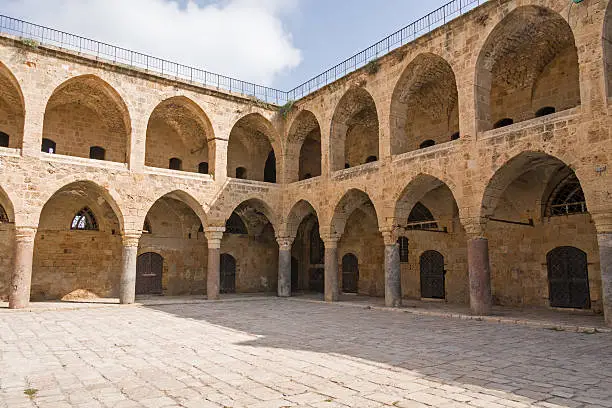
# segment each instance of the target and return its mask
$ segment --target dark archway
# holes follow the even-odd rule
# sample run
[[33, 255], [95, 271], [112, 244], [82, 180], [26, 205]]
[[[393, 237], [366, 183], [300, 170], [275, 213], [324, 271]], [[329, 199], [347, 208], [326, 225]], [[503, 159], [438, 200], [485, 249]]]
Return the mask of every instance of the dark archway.
[[270, 151], [267, 158], [264, 169], [264, 182], [276, 183], [277, 179], [276, 163], [276, 159], [274, 151]]
[[0, 61], [0, 132], [7, 136], [6, 141], [0, 136], [0, 146], [11, 148], [21, 148], [23, 140], [25, 111], [25, 104], [21, 88], [17, 80], [9, 69]]
[[313, 113], [307, 110], [302, 110], [292, 122], [288, 135], [285, 161], [286, 175], [286, 179], [289, 183], [314, 177], [321, 176], [321, 130], [318, 121]]

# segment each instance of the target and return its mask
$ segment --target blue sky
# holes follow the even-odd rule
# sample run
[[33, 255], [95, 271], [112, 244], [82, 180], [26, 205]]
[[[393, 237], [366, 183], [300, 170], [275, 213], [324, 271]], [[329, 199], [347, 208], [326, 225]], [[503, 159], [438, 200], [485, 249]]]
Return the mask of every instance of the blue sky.
[[444, 4], [447, 0], [430, 0], [426, 2], [409, 0], [182, 0], [1, 0], [0, 13], [19, 18], [200, 68], [241, 79], [288, 90], [312, 77]]

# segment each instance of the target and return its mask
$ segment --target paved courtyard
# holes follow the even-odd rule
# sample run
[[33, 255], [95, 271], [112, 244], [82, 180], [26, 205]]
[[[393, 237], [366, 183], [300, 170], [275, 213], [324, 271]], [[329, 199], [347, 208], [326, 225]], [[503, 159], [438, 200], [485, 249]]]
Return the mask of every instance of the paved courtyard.
[[448, 319], [395, 312], [271, 298], [240, 301], [124, 307], [113, 305], [73, 310], [22, 312], [0, 311], [0, 407], [278, 407], [291, 406], [314, 407], [515, 407], [531, 406], [554, 407], [612, 407], [612, 333], [588, 334], [485, 322]]

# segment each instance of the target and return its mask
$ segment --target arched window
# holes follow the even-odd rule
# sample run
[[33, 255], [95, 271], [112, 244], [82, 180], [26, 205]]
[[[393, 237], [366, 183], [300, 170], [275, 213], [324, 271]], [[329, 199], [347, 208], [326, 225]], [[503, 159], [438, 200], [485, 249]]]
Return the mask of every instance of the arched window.
[[555, 107], [546, 106], [536, 111], [535, 116], [536, 118], [552, 114], [554, 114], [556, 111]]
[[182, 163], [181, 159], [177, 158], [171, 158], [169, 161], [169, 169], [176, 170], [182, 170]]
[[204, 228], [202, 223], [201, 222], [198, 230], [199, 233], [203, 233], [204, 232]]
[[145, 219], [142, 232], [144, 234], [151, 234], [152, 232], [152, 230], [150, 222], [148, 218], [145, 218]]
[[198, 172], [202, 174], [208, 174], [209, 172], [209, 166], [207, 162], [200, 162], [198, 166]]
[[367, 156], [366, 163], [370, 163], [375, 162], [378, 160], [376, 156], [369, 156], [368, 158]]
[[236, 170], [235, 177], [238, 179], [246, 179], [247, 177], [247, 169], [243, 167], [237, 167]]
[[547, 203], [546, 214], [548, 216], [555, 216], [585, 213], [587, 212], [586, 202], [584, 194], [579, 181], [573, 172], [556, 186]]
[[6, 211], [2, 205], [0, 205], [0, 223], [9, 223], [10, 221], [8, 215]]
[[451, 141], [460, 139], [460, 132], [455, 132], [457, 133], [452, 134], [450, 138]]
[[56, 144], [53, 140], [45, 138], [42, 139], [41, 151], [47, 153], [56, 153]]
[[402, 263], [408, 263], [409, 261], [409, 254], [408, 245], [409, 243], [408, 238], [404, 237], [399, 237], [397, 241], [399, 245], [399, 249], [400, 261]]
[[105, 160], [105, 149], [99, 146], [91, 146], [90, 149], [89, 157], [90, 159], [101, 160]]
[[276, 183], [276, 163], [275, 154], [272, 150], [269, 154], [265, 164], [264, 173], [264, 182]]
[[429, 139], [424, 141], [420, 144], [420, 149], [426, 148], [429, 147], [433, 146], [437, 143], [433, 140]]
[[437, 229], [438, 225], [429, 209], [420, 202], [418, 202], [413, 208], [408, 218], [408, 224], [407, 229], [414, 230], [422, 230]]
[[87, 207], [83, 207], [74, 217], [71, 224], [71, 230], [98, 230], [98, 225], [95, 217], [92, 211]]
[[514, 122], [514, 120], [510, 118], [505, 118], [500, 120], [494, 124], [494, 129], [496, 129], [508, 126], [513, 124]]
[[239, 215], [234, 212], [226, 222], [226, 233], [231, 234], [247, 235], [248, 233], [247, 229], [243, 221]]
[[316, 265], [324, 263], [324, 244], [320, 237], [319, 228], [318, 223], [315, 223], [310, 233], [310, 264]]
[[9, 147], [9, 135], [3, 132], [0, 132], [0, 147]]

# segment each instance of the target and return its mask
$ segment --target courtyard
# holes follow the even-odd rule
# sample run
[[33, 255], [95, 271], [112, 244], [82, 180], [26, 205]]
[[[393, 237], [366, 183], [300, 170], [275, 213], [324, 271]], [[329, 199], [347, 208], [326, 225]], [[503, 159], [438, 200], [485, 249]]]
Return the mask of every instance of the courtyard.
[[587, 333], [387, 311], [367, 306], [332, 305], [303, 299], [253, 298], [216, 302], [154, 303], [147, 306], [89, 305], [18, 312], [0, 311], [0, 407], [277, 407], [294, 406], [303, 407], [524, 407], [612, 407], [612, 335], [608, 333]]

